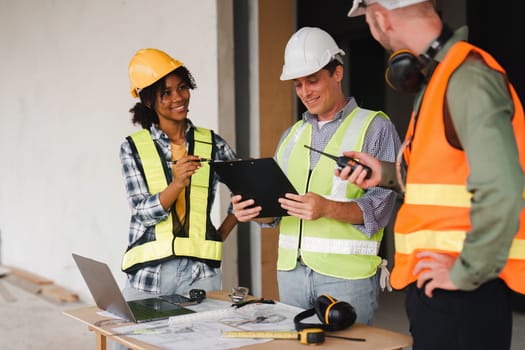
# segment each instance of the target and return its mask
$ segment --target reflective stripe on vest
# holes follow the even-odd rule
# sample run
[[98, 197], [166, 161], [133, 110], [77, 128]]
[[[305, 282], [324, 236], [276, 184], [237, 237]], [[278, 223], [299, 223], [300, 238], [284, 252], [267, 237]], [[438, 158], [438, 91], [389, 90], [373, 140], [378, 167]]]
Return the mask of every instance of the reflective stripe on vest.
[[[380, 247], [380, 242], [374, 241], [353, 240], [337, 239], [332, 239], [316, 237], [304, 237], [301, 242], [301, 252], [311, 252], [341, 254], [343, 254], [377, 255]], [[280, 235], [279, 240], [279, 247], [294, 250], [296, 250], [299, 244], [299, 240], [297, 236]]]
[[[302, 259], [312, 269], [325, 275], [341, 278], [355, 279], [368, 277], [375, 274], [381, 261], [377, 254], [383, 231], [379, 230], [370, 239], [351, 224], [325, 218], [304, 221], [292, 216], [282, 217], [280, 226], [278, 270], [292, 270], [296, 265], [299, 247]], [[336, 201], [350, 201], [363, 195], [363, 190], [334, 176], [335, 162], [322, 155], [313, 170], [309, 181], [310, 163], [304, 159], [310, 159], [309, 152], [303, 145], [311, 145], [311, 125], [300, 120], [292, 128], [283, 141], [277, 153], [277, 161], [299, 192], [313, 192]], [[332, 154], [340, 154], [344, 151], [353, 150], [361, 150], [368, 127], [375, 116], [388, 117], [380, 112], [356, 108], [342, 123], [323, 151]]]
[[[417, 131], [413, 137], [411, 149], [406, 149], [408, 167], [405, 200], [398, 213], [395, 225], [395, 262], [391, 277], [391, 283], [394, 288], [401, 289], [418, 278], [411, 273], [417, 261], [415, 253], [421, 250], [432, 250], [457, 255], [461, 252], [467, 233], [471, 231], [470, 214], [472, 194], [468, 192], [466, 185], [469, 172], [468, 162], [464, 151], [451, 147], [446, 138], [443, 109], [448, 82], [451, 76], [472, 51], [479, 54], [488, 66], [505, 75], [505, 71], [489, 54], [465, 42], [459, 42], [454, 44], [444, 59], [436, 68], [424, 93], [417, 123]], [[525, 226], [525, 210], [521, 210], [520, 225], [511, 247], [508, 260], [500, 275], [510, 288], [525, 295]], [[514, 113], [512, 124], [519, 154], [521, 166], [525, 169], [525, 118], [522, 105], [512, 85], [508, 85], [514, 104]], [[407, 133], [407, 138], [415, 127], [413, 119]], [[447, 163], [446, 168], [440, 165]]]
[[411, 184], [406, 185], [405, 203], [409, 204], [430, 205], [442, 205], [454, 207], [463, 207], [470, 208], [471, 202], [472, 194], [468, 192], [465, 185], [424, 184]]
[[[466, 231], [443, 231], [421, 230], [407, 235], [395, 235], [395, 247], [397, 252], [404, 254], [409, 254], [417, 250], [434, 250], [447, 251], [457, 253], [461, 252], [466, 235]], [[515, 239], [512, 244], [509, 254], [509, 259], [525, 259], [525, 239]]]
[[[124, 255], [122, 266], [122, 270], [128, 272], [139, 266], [149, 263], [153, 264], [177, 256], [187, 256], [210, 260], [221, 260], [222, 248], [222, 241], [206, 240], [207, 220], [210, 174], [210, 168], [208, 163], [203, 163], [200, 169], [192, 175], [189, 188], [191, 208], [189, 215], [189, 237], [174, 237], [172, 212], [170, 211], [167, 219], [160, 222], [155, 226], [155, 240], [141, 244], [128, 250]], [[148, 130], [144, 129], [131, 135], [142, 163], [148, 187], [150, 193], [155, 194], [164, 190], [167, 186], [166, 178], [160, 157]], [[195, 144], [193, 153], [203, 158], [211, 158], [213, 148], [211, 131], [203, 128], [194, 128], [194, 135]]]

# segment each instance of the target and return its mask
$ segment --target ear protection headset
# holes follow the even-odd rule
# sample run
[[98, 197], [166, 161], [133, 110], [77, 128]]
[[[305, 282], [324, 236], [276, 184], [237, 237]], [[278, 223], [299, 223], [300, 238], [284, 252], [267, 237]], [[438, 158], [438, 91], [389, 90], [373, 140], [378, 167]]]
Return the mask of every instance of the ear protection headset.
[[[356, 317], [356, 312], [352, 305], [343, 301], [338, 301], [333, 297], [326, 295], [322, 295], [317, 298], [313, 308], [302, 312], [298, 314], [294, 317], [294, 322], [296, 330], [299, 331], [311, 328], [320, 328], [326, 331], [334, 331], [346, 329], [355, 323]], [[321, 324], [307, 323], [301, 323], [302, 320], [311, 316], [316, 314], [321, 321]]]
[[425, 52], [418, 56], [408, 50], [402, 50], [394, 52], [389, 58], [385, 75], [385, 80], [391, 88], [397, 91], [409, 93], [414, 93], [420, 90], [427, 75], [423, 72], [434, 62], [434, 56], [438, 53], [445, 43], [453, 34], [452, 30], [445, 24], [443, 24], [442, 30], [439, 36], [433, 41]]

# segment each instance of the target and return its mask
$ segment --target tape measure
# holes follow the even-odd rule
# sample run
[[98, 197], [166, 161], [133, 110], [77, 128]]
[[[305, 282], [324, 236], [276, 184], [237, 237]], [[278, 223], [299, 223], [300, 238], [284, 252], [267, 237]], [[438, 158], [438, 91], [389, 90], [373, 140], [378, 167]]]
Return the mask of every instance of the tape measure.
[[298, 332], [294, 331], [225, 331], [222, 333], [223, 337], [234, 338], [263, 338], [286, 339], [294, 339], [298, 340], [303, 344], [319, 344], [323, 343], [325, 338], [324, 331], [319, 328], [309, 328]]

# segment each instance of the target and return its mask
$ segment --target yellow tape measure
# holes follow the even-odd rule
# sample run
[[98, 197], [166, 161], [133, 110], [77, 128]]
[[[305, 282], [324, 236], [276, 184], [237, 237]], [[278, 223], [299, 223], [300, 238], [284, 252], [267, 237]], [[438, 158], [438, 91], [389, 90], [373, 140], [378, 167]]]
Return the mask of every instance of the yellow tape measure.
[[234, 338], [263, 338], [286, 339], [294, 339], [298, 340], [303, 344], [319, 344], [323, 343], [325, 338], [324, 331], [319, 328], [310, 328], [298, 332], [294, 331], [225, 331], [222, 333], [223, 337]]

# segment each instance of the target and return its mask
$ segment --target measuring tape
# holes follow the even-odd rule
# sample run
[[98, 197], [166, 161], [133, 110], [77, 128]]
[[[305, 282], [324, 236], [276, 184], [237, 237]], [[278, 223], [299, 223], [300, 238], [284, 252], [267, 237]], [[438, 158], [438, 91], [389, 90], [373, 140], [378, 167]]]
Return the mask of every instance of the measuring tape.
[[298, 332], [294, 331], [225, 331], [222, 333], [223, 337], [234, 338], [263, 338], [286, 339], [294, 339], [298, 340], [303, 344], [319, 344], [323, 343], [325, 338], [324, 331], [319, 328], [310, 328]]

